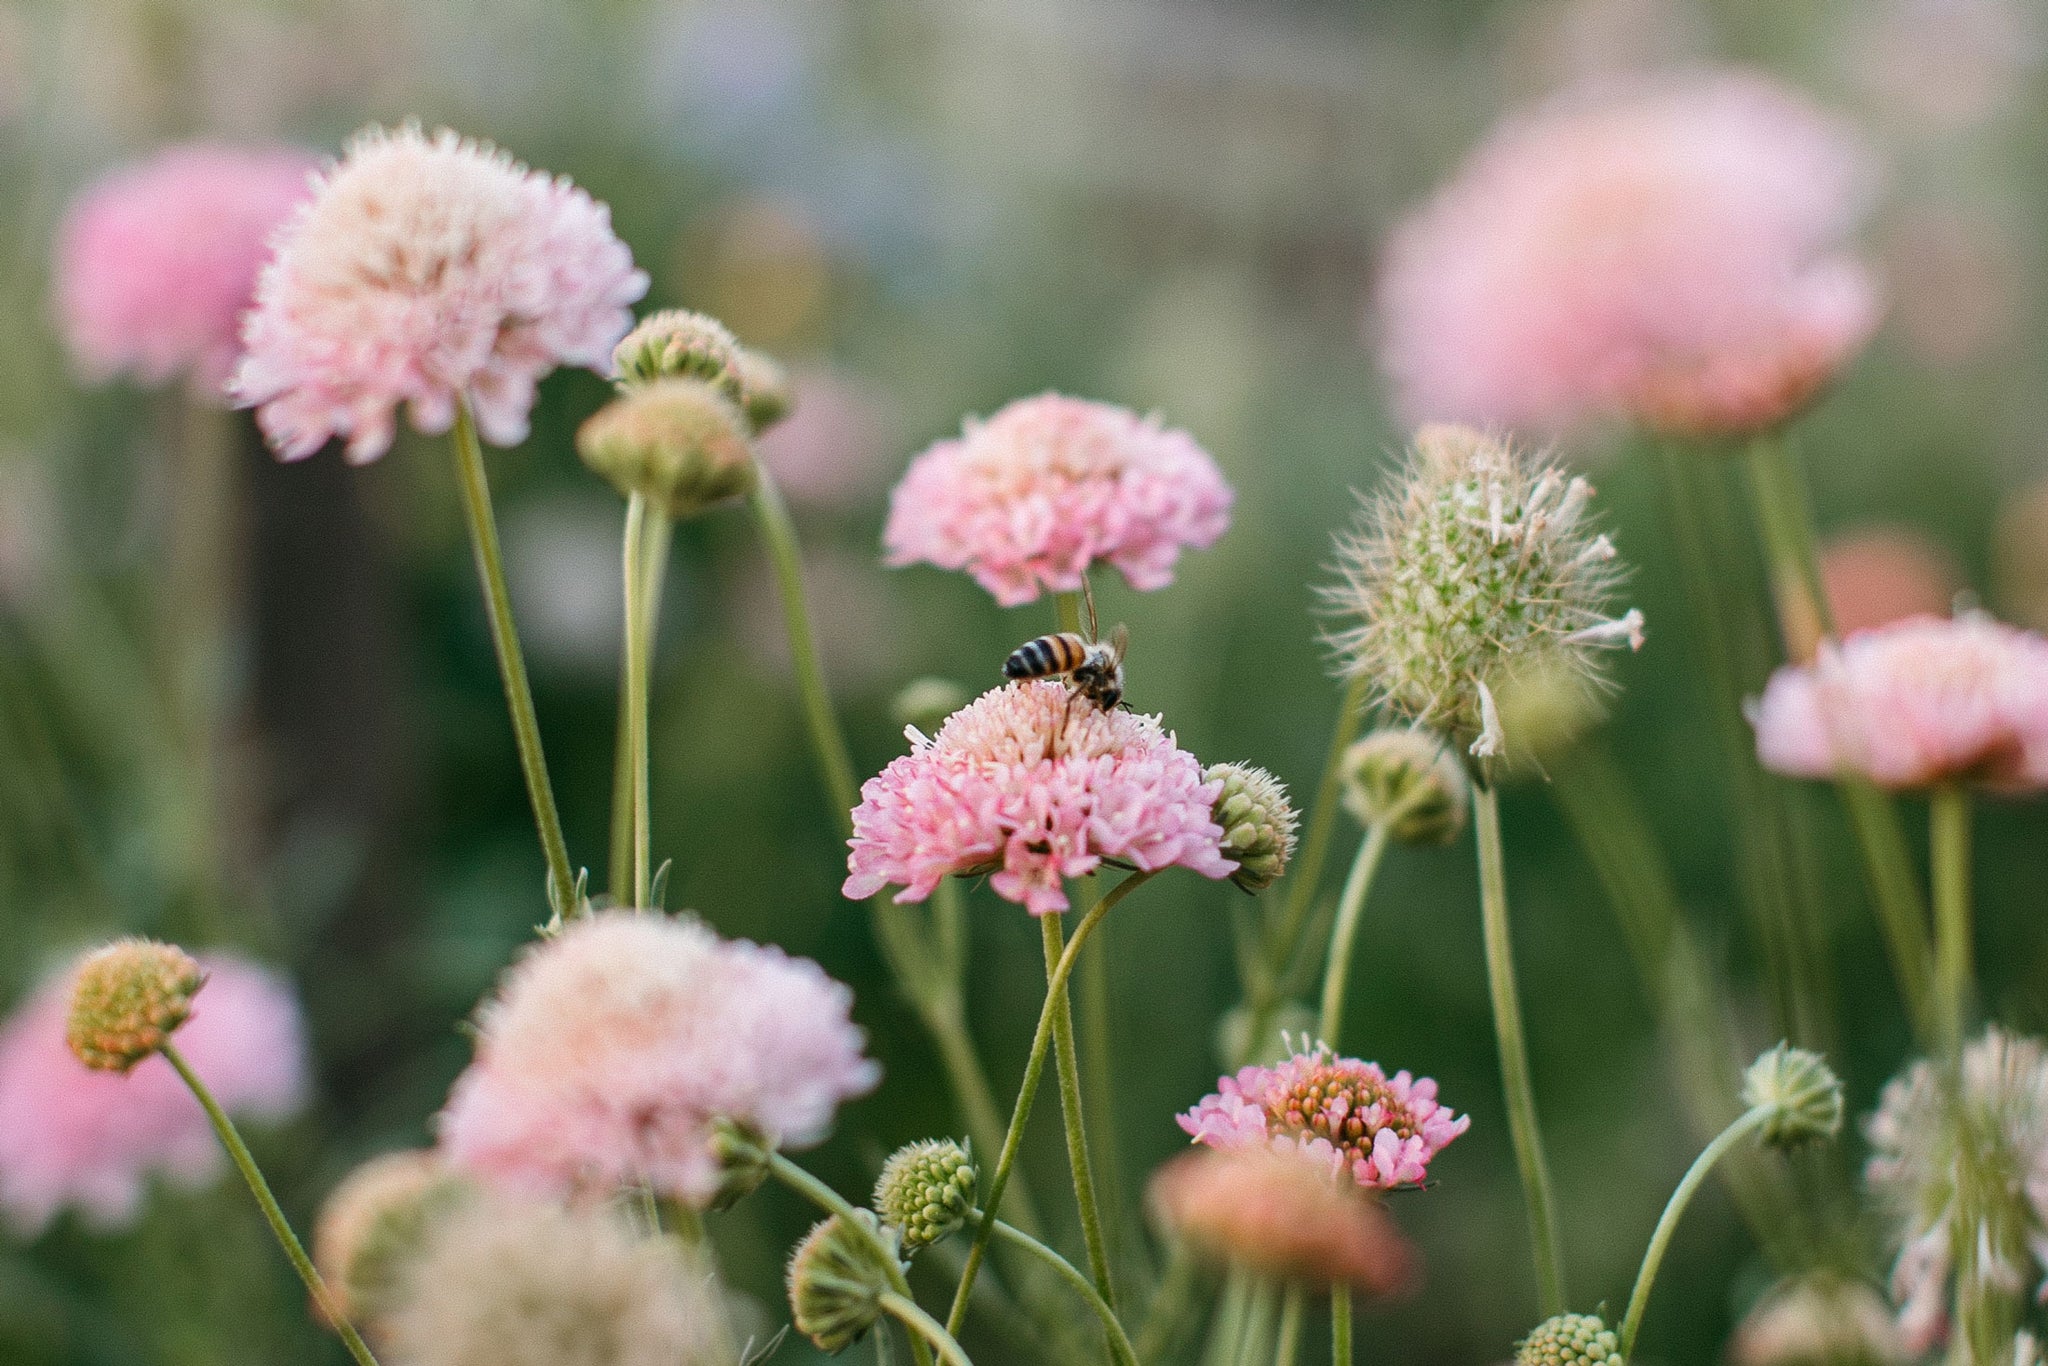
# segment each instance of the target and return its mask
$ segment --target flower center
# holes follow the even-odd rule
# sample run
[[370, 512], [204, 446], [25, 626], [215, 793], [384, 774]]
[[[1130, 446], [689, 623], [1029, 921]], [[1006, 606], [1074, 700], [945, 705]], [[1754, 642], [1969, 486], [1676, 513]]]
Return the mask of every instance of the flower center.
[[1268, 1097], [1267, 1108], [1270, 1121], [1292, 1136], [1324, 1138], [1353, 1158], [1369, 1156], [1377, 1132], [1389, 1128], [1403, 1141], [1416, 1133], [1414, 1119], [1406, 1107], [1396, 1100], [1384, 1079], [1335, 1065], [1315, 1069], [1289, 1087]]

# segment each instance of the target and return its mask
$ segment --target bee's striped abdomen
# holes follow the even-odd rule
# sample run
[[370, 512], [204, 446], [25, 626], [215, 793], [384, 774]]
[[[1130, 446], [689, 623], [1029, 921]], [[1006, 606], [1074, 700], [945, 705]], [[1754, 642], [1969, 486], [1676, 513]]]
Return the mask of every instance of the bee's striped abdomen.
[[1089, 643], [1076, 633], [1060, 633], [1039, 637], [1020, 646], [1007, 658], [1004, 667], [1005, 676], [1012, 679], [1042, 678], [1071, 672], [1086, 659]]

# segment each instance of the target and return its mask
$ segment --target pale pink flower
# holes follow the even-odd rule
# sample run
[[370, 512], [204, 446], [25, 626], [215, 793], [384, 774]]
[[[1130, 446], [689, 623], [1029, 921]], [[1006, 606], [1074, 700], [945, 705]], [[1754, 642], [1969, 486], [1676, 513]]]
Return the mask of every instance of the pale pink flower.
[[1107, 560], [1137, 589], [1149, 591], [1168, 585], [1182, 548], [1208, 546], [1226, 530], [1234, 495], [1211, 458], [1186, 433], [1112, 405], [1049, 394], [1013, 402], [985, 421], [969, 421], [960, 438], [938, 442], [917, 458], [893, 492], [884, 538], [888, 564], [899, 566], [921, 561], [967, 571], [1005, 607], [1030, 602], [1043, 591], [1077, 591], [1092, 563]]
[[240, 327], [275, 230], [310, 193], [317, 162], [310, 154], [288, 148], [249, 148], [194, 142], [169, 148], [141, 163], [116, 170], [89, 186], [73, 203], [58, 234], [54, 265], [56, 313], [75, 364], [87, 381], [102, 382], [124, 372], [151, 386], [184, 374], [194, 391], [224, 401], [219, 392], [241, 354]]
[[1325, 1045], [1270, 1066], [1250, 1066], [1220, 1080], [1219, 1089], [1176, 1120], [1195, 1142], [1222, 1149], [1265, 1147], [1303, 1150], [1334, 1174], [1348, 1173], [1360, 1186], [1382, 1189], [1421, 1183], [1434, 1156], [1469, 1127], [1470, 1120], [1438, 1104], [1436, 1082], [1402, 1071], [1389, 1078], [1376, 1063], [1335, 1056]]
[[1963, 579], [1951, 556], [1923, 535], [1907, 527], [1871, 526], [1829, 538], [1821, 550], [1819, 570], [1838, 634], [1846, 636], [1916, 616], [1942, 616], [1951, 610]]
[[398, 405], [407, 403], [414, 427], [433, 434], [449, 429], [459, 401], [471, 404], [482, 436], [500, 446], [524, 440], [537, 382], [561, 364], [610, 372], [612, 348], [631, 325], [630, 307], [649, 283], [611, 227], [609, 210], [565, 180], [529, 170], [501, 151], [442, 130], [430, 137], [411, 124], [395, 131], [371, 127], [352, 141], [343, 159], [320, 178], [314, 197], [280, 233], [276, 254], [262, 274], [244, 336], [247, 352], [230, 388], [239, 405], [256, 407], [265, 433], [283, 459], [303, 458], [340, 435], [353, 462], [373, 461], [392, 444]]
[[994, 891], [1038, 915], [1069, 908], [1061, 879], [1085, 876], [1107, 860], [1149, 871], [1179, 864], [1212, 879], [1229, 876], [1236, 864], [1220, 850], [1223, 831], [1211, 814], [1223, 783], [1204, 781], [1203, 766], [1152, 718], [1070, 697], [1060, 682], [1037, 679], [994, 689], [951, 716], [932, 739], [910, 730], [913, 748], [865, 783], [855, 812], [845, 896], [865, 900], [889, 885], [901, 886], [897, 902], [923, 900], [948, 875], [989, 870]]
[[[119, 1226], [137, 1214], [150, 1177], [161, 1175], [189, 1185], [206, 1181], [221, 1167], [223, 1155], [201, 1107], [162, 1056], [147, 1057], [126, 1073], [87, 1070], [68, 1049], [64, 1038], [75, 968], [55, 973], [0, 1029], [0, 1210], [28, 1234], [41, 1229], [58, 1210], [74, 1206], [99, 1226]], [[306, 1047], [299, 1009], [289, 986], [269, 970], [227, 954], [199, 955], [207, 979], [174, 1043], [226, 1111], [262, 1121], [287, 1117], [301, 1105], [306, 1089]]]
[[1823, 643], [1813, 665], [1780, 668], [1750, 711], [1762, 766], [1791, 777], [1825, 778], [1845, 770], [1890, 789], [1915, 789], [1960, 780], [2011, 793], [2048, 788], [2048, 640], [1974, 614], [1956, 618], [1918, 617], [1852, 635], [1838, 645]]
[[479, 1012], [476, 1059], [457, 1083], [439, 1122], [442, 1147], [455, 1165], [514, 1186], [559, 1194], [644, 1181], [663, 1193], [700, 1205], [716, 1193], [721, 1168], [711, 1149], [715, 1121], [731, 1121], [780, 1146], [803, 1148], [824, 1139], [840, 1102], [873, 1089], [880, 1069], [863, 1055], [863, 1034], [850, 1020], [851, 993], [808, 960], [793, 959], [774, 947], [721, 939], [699, 922], [621, 909], [581, 918], [526, 953]]
[[1149, 1203], [1162, 1224], [1201, 1251], [1266, 1274], [1317, 1284], [1343, 1284], [1372, 1295], [1390, 1296], [1410, 1288], [1416, 1278], [1418, 1255], [1377, 1201], [1304, 1154], [1261, 1146], [1181, 1154], [1160, 1168], [1148, 1182]]
[[1743, 432], [1773, 425], [1797, 410], [1858, 351], [1878, 319], [1877, 291], [1864, 266], [1842, 247], [1864, 208], [1870, 175], [1863, 150], [1844, 129], [1794, 93], [1756, 75], [1728, 70], [1665, 78], [1661, 83], [1592, 85], [1507, 121], [1474, 153], [1450, 183], [1395, 231], [1388, 244], [1377, 296], [1383, 355], [1406, 417], [1562, 428], [1616, 409], [1676, 433]]
[[864, 502], [884, 476], [884, 465], [889, 456], [896, 415], [885, 393], [857, 377], [838, 370], [815, 365], [797, 367], [791, 377], [795, 398], [792, 411], [757, 439], [757, 452], [791, 502], [841, 510]]

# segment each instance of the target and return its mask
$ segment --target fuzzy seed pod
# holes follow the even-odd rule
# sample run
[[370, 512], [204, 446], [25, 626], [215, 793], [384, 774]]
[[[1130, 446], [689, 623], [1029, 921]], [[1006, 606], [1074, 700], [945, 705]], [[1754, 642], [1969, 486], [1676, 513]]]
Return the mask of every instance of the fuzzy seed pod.
[[1822, 1056], [1782, 1043], [1760, 1055], [1745, 1072], [1742, 1097], [1749, 1107], [1769, 1107], [1771, 1113], [1760, 1132], [1764, 1141], [1776, 1147], [1793, 1148], [1813, 1141], [1832, 1139], [1839, 1133], [1845, 1112], [1842, 1084]]
[[1547, 1320], [1530, 1333], [1516, 1348], [1516, 1366], [1624, 1366], [1616, 1334], [1607, 1327], [1598, 1315], [1563, 1314]]
[[[880, 1316], [880, 1296], [891, 1288], [889, 1273], [868, 1238], [848, 1226], [841, 1216], [834, 1215], [816, 1224], [792, 1254], [787, 1273], [787, 1288], [795, 1327], [823, 1351], [836, 1355], [864, 1335]], [[855, 1211], [878, 1237], [882, 1235], [872, 1213]]]
[[367, 1331], [374, 1331], [400, 1300], [409, 1271], [435, 1221], [459, 1204], [467, 1189], [432, 1150], [392, 1152], [366, 1162], [352, 1171], [324, 1202], [314, 1228], [313, 1257], [340, 1311]]
[[1205, 781], [1224, 783], [1214, 807], [1214, 819], [1225, 831], [1221, 846], [1224, 856], [1238, 863], [1230, 879], [1247, 892], [1257, 893], [1280, 880], [1295, 849], [1299, 819], [1290, 802], [1284, 785], [1264, 769], [1244, 764], [1214, 764], [1204, 774]]
[[162, 1047], [189, 1016], [194, 996], [204, 984], [205, 973], [194, 959], [176, 946], [130, 937], [108, 945], [84, 958], [74, 980], [66, 1037], [72, 1053], [89, 1068], [123, 1073]]
[[620, 387], [627, 390], [665, 378], [686, 377], [700, 379], [714, 386], [735, 403], [743, 403], [741, 369], [743, 349], [726, 325], [709, 315], [682, 309], [665, 309], [643, 318], [617, 345], [613, 354], [614, 376]]
[[730, 397], [703, 378], [665, 378], [634, 386], [584, 422], [577, 435], [577, 448], [585, 463], [625, 495], [642, 494], [673, 518], [689, 518], [724, 500], [746, 494], [755, 486], [755, 465], [745, 417]]
[[977, 1201], [977, 1171], [968, 1150], [950, 1139], [920, 1141], [899, 1149], [886, 1161], [875, 1190], [873, 1204], [884, 1225], [899, 1231], [906, 1254], [938, 1241], [963, 1226]]
[[1355, 742], [1345, 754], [1343, 799], [1347, 810], [1365, 826], [1390, 822], [1390, 836], [1405, 844], [1446, 844], [1455, 839], [1464, 827], [1469, 803], [1469, 783], [1463, 765], [1440, 737], [1426, 731], [1404, 727], [1379, 729]]

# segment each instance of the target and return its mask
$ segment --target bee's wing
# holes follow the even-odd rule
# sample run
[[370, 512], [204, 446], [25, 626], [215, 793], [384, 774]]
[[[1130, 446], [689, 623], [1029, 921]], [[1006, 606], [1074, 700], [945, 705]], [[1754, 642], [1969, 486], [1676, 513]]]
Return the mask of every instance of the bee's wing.
[[1120, 622], [1111, 632], [1107, 642], [1111, 656], [1113, 667], [1122, 663], [1128, 644], [1128, 628]]

